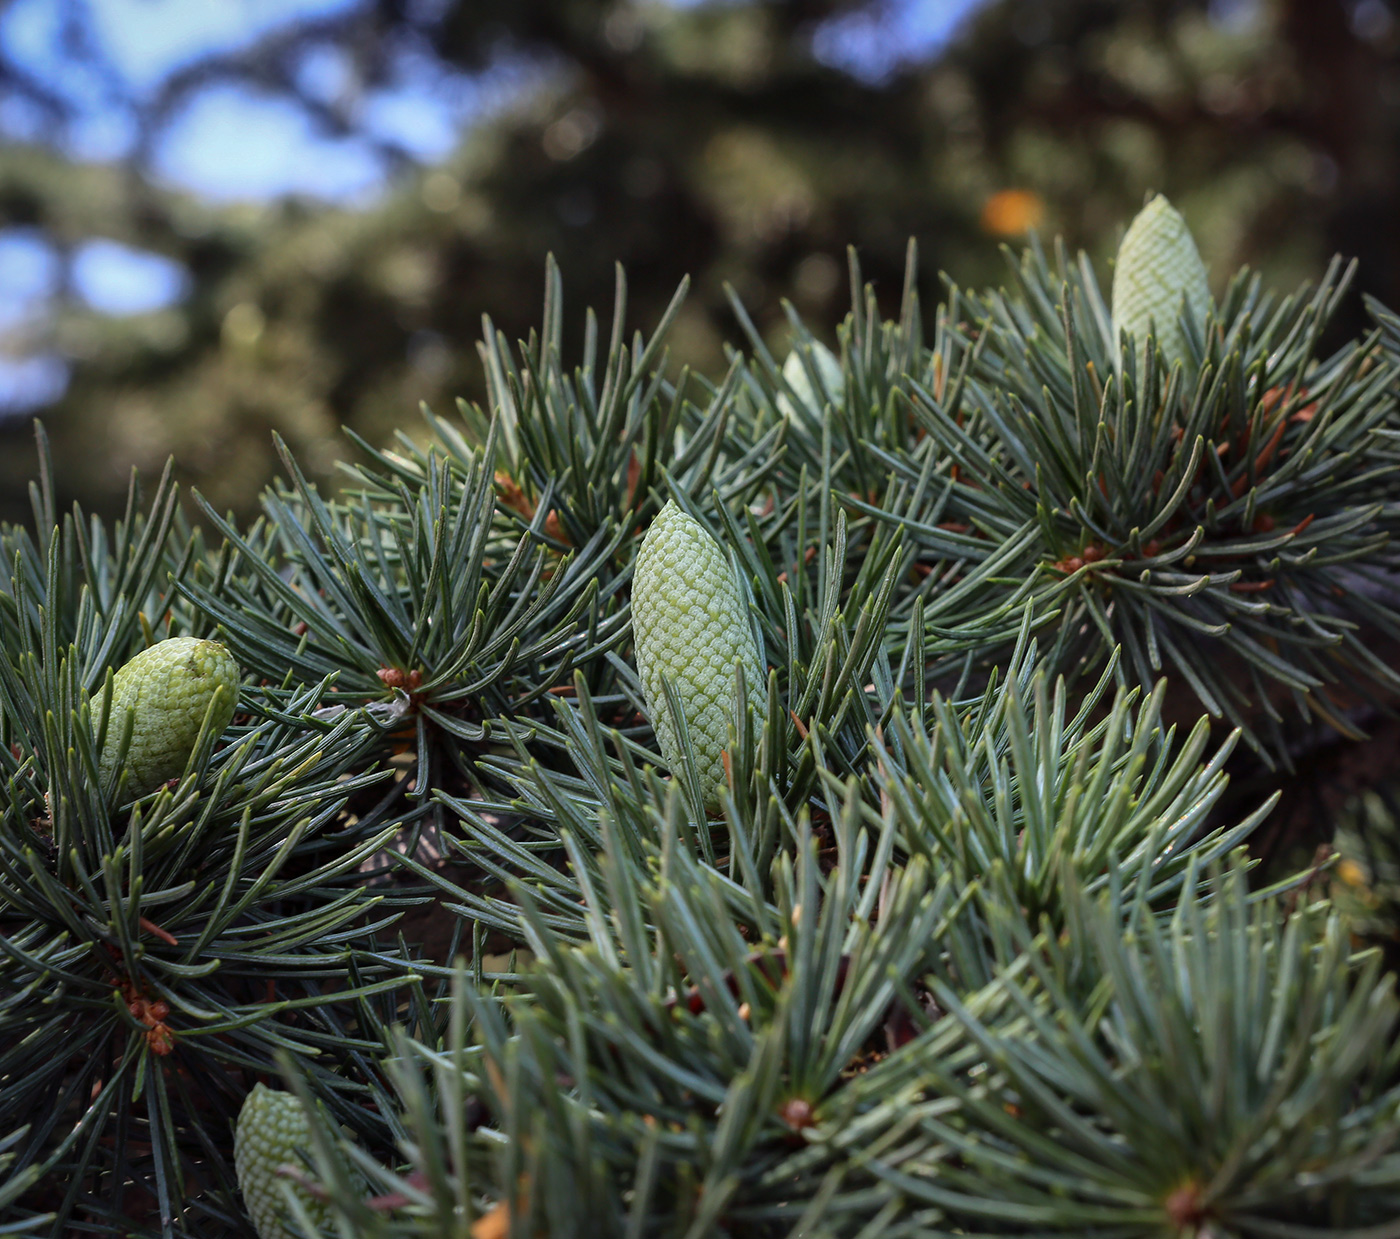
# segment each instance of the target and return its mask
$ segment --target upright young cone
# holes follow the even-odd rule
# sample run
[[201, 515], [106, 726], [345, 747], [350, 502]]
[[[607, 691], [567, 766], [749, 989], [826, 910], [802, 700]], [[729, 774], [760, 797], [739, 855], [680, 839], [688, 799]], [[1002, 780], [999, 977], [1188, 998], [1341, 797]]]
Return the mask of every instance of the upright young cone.
[[[118, 670], [113, 681], [112, 699], [100, 768], [104, 786], [113, 775], [126, 716], [132, 715], [132, 732], [125, 763], [127, 779], [123, 795], [128, 799], [143, 796], [182, 774], [212, 704], [214, 711], [211, 724], [216, 735], [227, 727], [233, 715], [241, 669], [223, 645], [216, 642], [187, 636], [163, 640], [136, 655]], [[94, 716], [101, 709], [102, 695], [99, 691], [90, 702]]]
[[1118, 340], [1124, 330], [1132, 335], [1141, 358], [1149, 331], [1155, 328], [1156, 340], [1169, 365], [1185, 356], [1185, 339], [1178, 321], [1183, 297], [1193, 318], [1201, 324], [1212, 307], [1206, 269], [1184, 219], [1163, 195], [1157, 195], [1139, 212], [1123, 237], [1117, 256], [1112, 289], [1112, 312], [1116, 359]]
[[[273, 1090], [258, 1082], [244, 1100], [235, 1128], [234, 1154], [236, 1174], [245, 1207], [260, 1239], [294, 1239], [294, 1233], [281, 1223], [286, 1213], [281, 1183], [287, 1180], [277, 1172], [283, 1166], [299, 1171], [303, 1165], [297, 1153], [310, 1153], [311, 1139], [308, 1121], [297, 1097], [293, 1093]], [[298, 1185], [290, 1189], [318, 1225], [331, 1221], [331, 1208]]]
[[[811, 381], [802, 349], [795, 347], [788, 355], [782, 368], [782, 376], [802, 404], [815, 417], [820, 418], [827, 401], [827, 395], [816, 389]], [[844, 396], [845, 379], [840, 360], [821, 341], [813, 340], [810, 345], [812, 361], [823, 386], [832, 399], [840, 403]], [[777, 407], [787, 418], [795, 414], [793, 403], [785, 393], [780, 393], [777, 399]]]
[[670, 502], [659, 512], [643, 540], [636, 563], [632, 595], [632, 614], [636, 658], [648, 713], [666, 761], [676, 775], [682, 771], [681, 748], [662, 683], [669, 679], [683, 706], [687, 728], [698, 763], [696, 774], [709, 806], [716, 804], [725, 782], [722, 754], [727, 743], [734, 691], [736, 665], [743, 665], [746, 684], [759, 721], [767, 716], [763, 665], [731, 567], [721, 548], [699, 523]]

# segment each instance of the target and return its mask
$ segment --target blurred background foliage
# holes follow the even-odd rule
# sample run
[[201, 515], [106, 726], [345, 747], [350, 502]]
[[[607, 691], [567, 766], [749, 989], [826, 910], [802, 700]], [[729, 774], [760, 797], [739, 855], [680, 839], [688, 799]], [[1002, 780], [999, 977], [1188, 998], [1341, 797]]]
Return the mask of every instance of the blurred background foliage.
[[345, 423], [376, 443], [417, 425], [420, 400], [441, 411], [485, 391], [476, 345], [485, 312], [512, 338], [536, 321], [546, 252], [558, 255], [581, 338], [583, 305], [610, 307], [615, 260], [629, 269], [633, 325], [653, 324], [684, 273], [695, 283], [671, 339], [673, 361], [715, 374], [739, 333], [723, 293], [731, 283], [776, 347], [786, 347], [785, 297], [829, 340], [847, 302], [845, 247], [853, 243], [882, 296], [897, 301], [906, 239], [919, 238], [927, 294], [942, 270], [963, 286], [1001, 281], [1000, 245], [1035, 229], [1089, 249], [1101, 268], [1148, 189], [1166, 191], [1191, 223], [1218, 286], [1243, 262], [1283, 287], [1319, 274], [1333, 251], [1362, 258], [1359, 285], [1337, 335], [1362, 328], [1360, 291], [1400, 304], [1400, 16], [1383, 0], [282, 0], [0, 0], [0, 517], [25, 518], [25, 484], [35, 469], [29, 415], [47, 419], [65, 497], [108, 512], [122, 499], [132, 466], [154, 473], [172, 452], [182, 479], [244, 516], [276, 469], [272, 429], [322, 481], [352, 448], [337, 431]]

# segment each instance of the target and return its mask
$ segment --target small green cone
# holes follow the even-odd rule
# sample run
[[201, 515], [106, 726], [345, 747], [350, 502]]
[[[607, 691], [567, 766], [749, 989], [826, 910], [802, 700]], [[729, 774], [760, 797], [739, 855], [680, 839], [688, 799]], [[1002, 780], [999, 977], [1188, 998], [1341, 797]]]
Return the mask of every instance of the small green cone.
[[[198, 739], [208, 709], [215, 703], [211, 725], [215, 736], [225, 729], [233, 717], [241, 670], [223, 645], [216, 642], [184, 636], [161, 641], [131, 658], [114, 676], [111, 707], [100, 765], [103, 786], [114, 786], [115, 762], [126, 714], [133, 714], [131, 738], [125, 765], [127, 775], [123, 798], [130, 801], [145, 795], [182, 774]], [[101, 691], [90, 701], [95, 723], [102, 706]]]
[[[782, 376], [804, 407], [815, 419], [821, 420], [828, 397], [814, 389], [801, 348], [795, 347], [787, 356], [782, 369]], [[813, 340], [810, 345], [813, 364], [829, 397], [839, 404], [844, 398], [845, 381], [841, 363], [831, 351], [819, 341]], [[777, 396], [777, 408], [786, 417], [792, 418], [796, 411], [791, 400], [785, 392]]]
[[1121, 365], [1119, 341], [1124, 330], [1132, 336], [1141, 359], [1150, 329], [1155, 328], [1156, 340], [1169, 367], [1185, 357], [1185, 338], [1178, 321], [1183, 295], [1191, 315], [1198, 324], [1203, 324], [1212, 306], [1206, 269], [1185, 221], [1165, 197], [1157, 194], [1136, 216], [1124, 236], [1117, 255], [1112, 288], [1112, 308], [1115, 365]]
[[668, 766], [676, 776], [682, 772], [681, 747], [662, 684], [668, 678], [684, 707], [687, 728], [698, 762], [696, 775], [708, 808], [716, 807], [725, 784], [723, 758], [733, 706], [736, 663], [743, 666], [748, 697], [760, 727], [766, 717], [766, 676], [736, 580], [723, 550], [700, 524], [669, 500], [646, 532], [636, 563], [632, 593], [632, 618], [637, 663], [647, 711]]
[[[292, 1232], [281, 1223], [286, 1213], [282, 1184], [290, 1181], [278, 1173], [279, 1167], [304, 1168], [297, 1152], [311, 1153], [310, 1125], [298, 1099], [293, 1093], [273, 1090], [258, 1082], [244, 1100], [235, 1128], [234, 1156], [237, 1179], [246, 1210], [260, 1239], [296, 1239]], [[305, 1188], [294, 1184], [289, 1188], [319, 1227], [331, 1221], [330, 1206], [312, 1196]]]

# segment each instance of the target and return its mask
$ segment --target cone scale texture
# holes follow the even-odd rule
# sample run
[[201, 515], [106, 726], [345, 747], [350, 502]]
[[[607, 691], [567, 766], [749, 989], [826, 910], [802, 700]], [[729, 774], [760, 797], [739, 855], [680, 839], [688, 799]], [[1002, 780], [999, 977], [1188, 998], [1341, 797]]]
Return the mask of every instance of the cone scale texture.
[[699, 523], [668, 501], [647, 531], [637, 558], [632, 595], [632, 613], [637, 664], [648, 713], [664, 757], [674, 775], [683, 770], [679, 737], [667, 703], [662, 681], [669, 679], [684, 708], [687, 728], [698, 764], [696, 774], [708, 806], [715, 807], [725, 784], [722, 753], [727, 744], [734, 699], [736, 665], [743, 665], [746, 686], [760, 726], [766, 715], [765, 674], [739, 588], [724, 552]]
[[[216, 691], [221, 690], [211, 725], [216, 735], [227, 727], [233, 715], [240, 673], [237, 663], [220, 643], [195, 638], [180, 637], [163, 640], [136, 655], [114, 674], [111, 707], [100, 767], [104, 786], [114, 773], [119, 741], [127, 712], [133, 715], [131, 740], [127, 752], [125, 798], [138, 799], [183, 773]], [[102, 695], [99, 691], [90, 702], [94, 716], [101, 710]]]
[[[236, 1124], [234, 1148], [235, 1170], [244, 1205], [260, 1239], [294, 1239], [293, 1233], [281, 1223], [286, 1212], [282, 1184], [290, 1181], [277, 1173], [279, 1167], [304, 1168], [297, 1151], [310, 1152], [311, 1142], [308, 1121], [295, 1094], [270, 1089], [259, 1082], [245, 1099]], [[329, 1205], [312, 1197], [304, 1188], [293, 1184], [290, 1189], [318, 1226], [330, 1221]]]
[[1184, 357], [1186, 341], [1178, 321], [1183, 295], [1193, 320], [1202, 325], [1212, 306], [1206, 269], [1184, 219], [1163, 195], [1156, 195], [1134, 219], [1123, 238], [1116, 261], [1112, 291], [1112, 312], [1116, 358], [1118, 341], [1123, 331], [1132, 335], [1140, 358], [1150, 330], [1155, 328], [1157, 342], [1169, 366]]

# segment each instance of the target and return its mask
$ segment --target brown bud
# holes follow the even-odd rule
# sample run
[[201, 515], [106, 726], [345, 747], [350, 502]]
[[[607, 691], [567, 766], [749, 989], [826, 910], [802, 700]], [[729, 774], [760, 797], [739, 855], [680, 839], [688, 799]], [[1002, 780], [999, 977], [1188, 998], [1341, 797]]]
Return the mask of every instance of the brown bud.
[[811, 1102], [804, 1098], [795, 1097], [787, 1100], [780, 1109], [780, 1114], [784, 1122], [795, 1132], [811, 1126], [815, 1123], [814, 1107]]
[[1164, 1202], [1164, 1209], [1173, 1225], [1179, 1230], [1197, 1227], [1205, 1216], [1205, 1209], [1201, 1197], [1199, 1185], [1193, 1181], [1188, 1181], [1168, 1194]]

